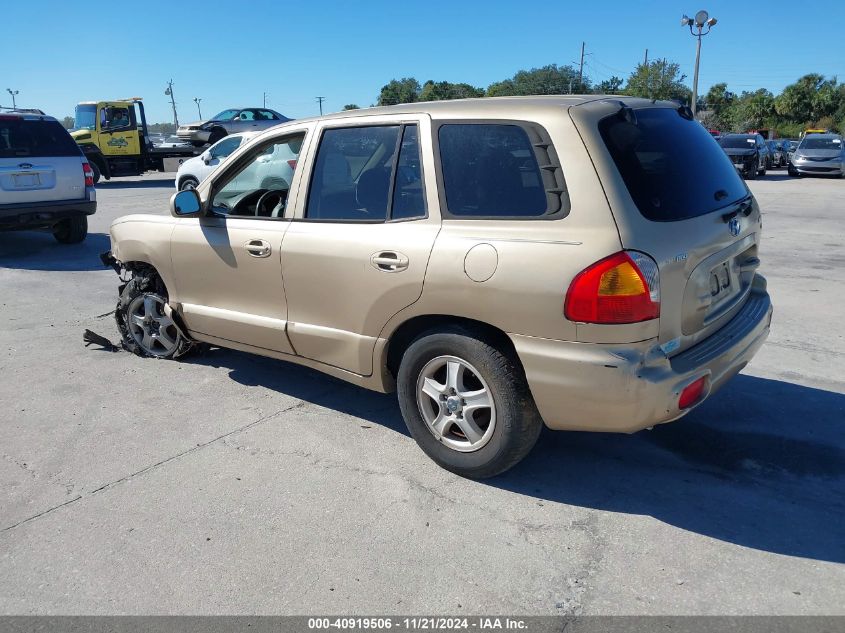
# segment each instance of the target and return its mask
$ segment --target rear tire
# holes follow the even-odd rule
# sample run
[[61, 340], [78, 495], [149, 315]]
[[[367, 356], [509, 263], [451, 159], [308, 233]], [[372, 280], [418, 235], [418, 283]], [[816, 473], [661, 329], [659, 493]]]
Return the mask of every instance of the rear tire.
[[516, 361], [503, 353], [483, 337], [469, 330], [456, 328], [444, 331], [433, 331], [423, 334], [410, 345], [403, 355], [397, 378], [398, 400], [407, 428], [424, 452], [440, 466], [463, 477], [484, 478], [495, 476], [511, 468], [527, 455], [536, 443], [543, 425], [521, 368]]
[[74, 244], [82, 242], [86, 238], [88, 229], [87, 216], [82, 215], [65, 219], [56, 224], [53, 228], [53, 236], [59, 243], [66, 244]]
[[91, 161], [89, 164], [93, 172], [93, 183], [96, 185], [101, 178], [101, 172], [99, 167], [96, 162]]

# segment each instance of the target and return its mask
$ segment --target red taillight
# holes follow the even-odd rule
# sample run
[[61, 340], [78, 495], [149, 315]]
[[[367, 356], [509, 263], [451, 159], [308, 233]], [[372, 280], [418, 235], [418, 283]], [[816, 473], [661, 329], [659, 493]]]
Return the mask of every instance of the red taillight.
[[83, 162], [82, 165], [86, 187], [90, 186], [94, 186], [94, 174], [93, 170], [88, 162]]
[[649, 256], [633, 251], [623, 251], [601, 260], [579, 273], [572, 282], [567, 292], [564, 307], [564, 314], [570, 321], [604, 324], [619, 324], [640, 322], [657, 318], [660, 314], [659, 277], [657, 265]]
[[296, 159], [288, 159], [287, 162], [291, 169], [294, 170], [295, 170], [296, 165], [297, 161]]
[[678, 408], [682, 410], [686, 409], [699, 402], [703, 394], [706, 384], [706, 377], [703, 377], [686, 386], [681, 393], [678, 403]]

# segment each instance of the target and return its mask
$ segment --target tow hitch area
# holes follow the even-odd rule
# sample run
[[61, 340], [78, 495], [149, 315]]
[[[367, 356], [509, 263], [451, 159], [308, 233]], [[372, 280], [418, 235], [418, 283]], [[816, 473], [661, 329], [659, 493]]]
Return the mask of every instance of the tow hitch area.
[[104, 266], [113, 268], [118, 275], [121, 275], [122, 266], [118, 260], [112, 255], [111, 251], [107, 251], [100, 254], [100, 258]]

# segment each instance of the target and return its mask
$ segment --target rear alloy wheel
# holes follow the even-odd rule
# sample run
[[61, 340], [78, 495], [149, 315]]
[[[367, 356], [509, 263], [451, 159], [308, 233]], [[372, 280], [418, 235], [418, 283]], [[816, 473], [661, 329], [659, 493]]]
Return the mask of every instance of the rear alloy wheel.
[[86, 238], [88, 229], [87, 216], [82, 215], [65, 219], [56, 224], [53, 228], [53, 236], [59, 243], [66, 244], [74, 244], [82, 242]]
[[522, 371], [517, 363], [482, 337], [470, 331], [457, 329], [423, 334], [404, 352], [397, 378], [398, 398], [403, 417], [410, 432], [424, 452], [443, 468], [465, 477], [476, 478], [492, 477], [509, 469], [525, 457], [537, 441], [543, 424], [529, 391]]
[[196, 189], [200, 182], [194, 177], [189, 176], [182, 179], [179, 186], [180, 191]]

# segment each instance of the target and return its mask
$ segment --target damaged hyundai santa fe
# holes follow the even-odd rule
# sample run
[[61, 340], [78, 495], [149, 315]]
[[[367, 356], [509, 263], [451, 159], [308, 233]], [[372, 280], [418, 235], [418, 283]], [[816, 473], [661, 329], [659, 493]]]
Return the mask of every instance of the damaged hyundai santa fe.
[[772, 309], [764, 278], [758, 274], [762, 218], [757, 202], [719, 146], [684, 105], [597, 95], [481, 99], [413, 104], [349, 112], [279, 125], [246, 143], [196, 189], [175, 194], [169, 215], [129, 215], [111, 225], [111, 249], [102, 259], [124, 275], [116, 316], [125, 347], [143, 356], [177, 359], [203, 343], [242, 350], [300, 364], [379, 392], [396, 391], [406, 426], [421, 448], [441, 467], [470, 478], [490, 477], [511, 468], [532, 449], [544, 424], [551, 429], [630, 433], [680, 418], [713, 394], [749, 362], [769, 334]]

